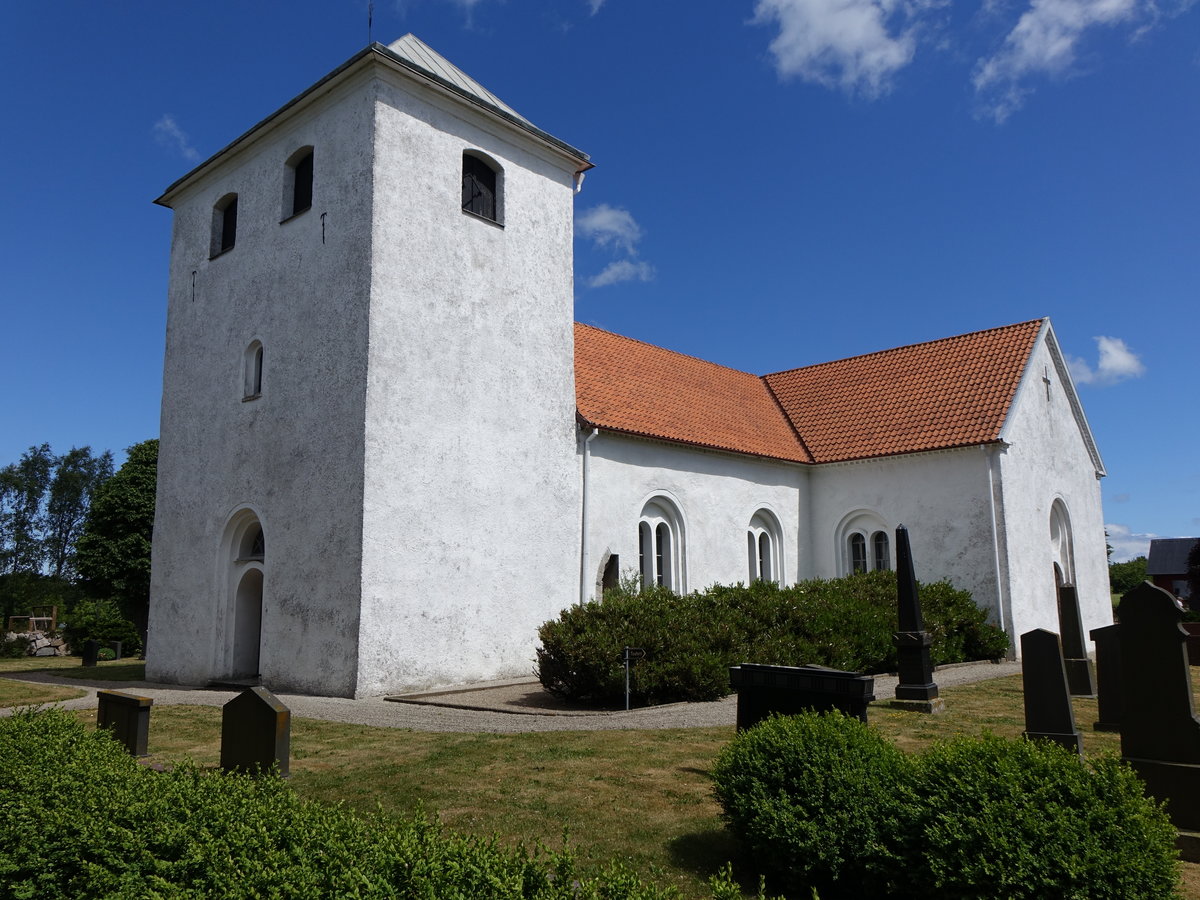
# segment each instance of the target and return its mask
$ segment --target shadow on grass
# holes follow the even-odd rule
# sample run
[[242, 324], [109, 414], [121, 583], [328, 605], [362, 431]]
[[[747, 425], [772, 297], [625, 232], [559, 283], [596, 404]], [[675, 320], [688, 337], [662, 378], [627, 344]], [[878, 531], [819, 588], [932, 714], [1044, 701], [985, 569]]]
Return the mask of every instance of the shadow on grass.
[[732, 864], [735, 879], [745, 892], [753, 893], [758, 887], [758, 877], [744, 847], [726, 830], [715, 822], [711, 827], [681, 835], [667, 843], [667, 853], [673, 865], [703, 880], [715, 875], [728, 864]]

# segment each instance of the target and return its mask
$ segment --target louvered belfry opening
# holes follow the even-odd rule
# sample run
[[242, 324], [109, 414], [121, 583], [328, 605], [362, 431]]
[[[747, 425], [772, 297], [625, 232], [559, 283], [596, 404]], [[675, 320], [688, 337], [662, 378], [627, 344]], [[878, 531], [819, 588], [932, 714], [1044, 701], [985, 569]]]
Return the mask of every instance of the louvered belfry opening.
[[496, 203], [496, 173], [482, 160], [474, 156], [464, 154], [463, 161], [462, 196], [462, 206], [464, 210], [494, 221], [498, 221]]

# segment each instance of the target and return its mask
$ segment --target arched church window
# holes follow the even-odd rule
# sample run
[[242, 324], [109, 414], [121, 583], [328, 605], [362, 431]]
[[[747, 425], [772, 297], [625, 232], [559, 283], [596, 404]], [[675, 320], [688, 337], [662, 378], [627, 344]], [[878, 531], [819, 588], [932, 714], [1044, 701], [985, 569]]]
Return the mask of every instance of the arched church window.
[[889, 540], [887, 532], [881, 530], [873, 533], [872, 538], [872, 546], [873, 568], [878, 571], [891, 570], [891, 562]]
[[238, 197], [237, 193], [230, 193], [223, 196], [214, 206], [210, 256], [215, 257], [233, 248], [236, 241]]
[[498, 166], [476, 153], [469, 151], [463, 153], [462, 178], [462, 209], [498, 224], [502, 223], [502, 171]]
[[779, 525], [773, 514], [765, 510], [759, 510], [752, 518], [749, 524], [747, 534], [747, 546], [750, 582], [761, 580], [779, 582], [782, 574], [781, 555], [781, 537]]
[[865, 535], [856, 531], [849, 536], [849, 547], [850, 569], [853, 574], [865, 573], [867, 569], [867, 552]]
[[678, 514], [673, 505], [664, 498], [657, 498], [644, 506], [638, 529], [639, 551], [639, 567], [643, 586], [660, 585], [676, 592], [683, 591], [682, 538]]

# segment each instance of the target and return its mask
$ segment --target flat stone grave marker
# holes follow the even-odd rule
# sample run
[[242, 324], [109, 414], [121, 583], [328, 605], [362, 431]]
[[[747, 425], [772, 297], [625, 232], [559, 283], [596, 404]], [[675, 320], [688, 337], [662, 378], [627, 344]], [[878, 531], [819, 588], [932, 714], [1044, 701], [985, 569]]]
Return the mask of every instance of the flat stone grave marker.
[[150, 709], [154, 700], [150, 698], [114, 691], [97, 691], [97, 728], [108, 728], [132, 756], [141, 757], [147, 755]]
[[730, 684], [738, 692], [736, 728], [740, 731], [745, 730], [772, 714], [792, 715], [808, 710], [823, 711], [834, 709], [867, 722], [867, 704], [874, 699], [874, 677], [811, 665], [795, 667], [751, 664], [730, 667]]
[[1075, 726], [1059, 635], [1043, 629], [1035, 629], [1021, 635], [1022, 674], [1026, 728], [1025, 738], [1051, 740], [1082, 755], [1082, 740]]
[[279, 773], [286, 778], [290, 767], [290, 711], [265, 687], [257, 686], [246, 690], [222, 707], [221, 753], [220, 764], [223, 769], [250, 772], [264, 772], [277, 763]]

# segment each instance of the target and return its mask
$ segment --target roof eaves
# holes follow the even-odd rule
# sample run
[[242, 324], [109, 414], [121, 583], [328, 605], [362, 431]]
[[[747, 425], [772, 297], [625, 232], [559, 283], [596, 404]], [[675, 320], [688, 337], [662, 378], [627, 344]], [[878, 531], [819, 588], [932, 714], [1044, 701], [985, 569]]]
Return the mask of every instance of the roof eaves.
[[603, 432], [623, 435], [667, 444], [691, 447], [717, 452], [727, 453], [742, 457], [747, 457], [800, 465], [809, 465], [813, 461], [775, 455], [750, 452], [716, 444], [671, 437], [644, 431], [610, 426], [591, 420], [577, 410], [576, 417], [578, 423], [588, 429], [597, 429]]

